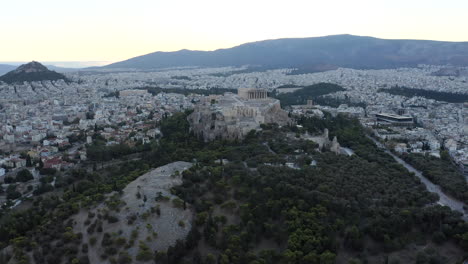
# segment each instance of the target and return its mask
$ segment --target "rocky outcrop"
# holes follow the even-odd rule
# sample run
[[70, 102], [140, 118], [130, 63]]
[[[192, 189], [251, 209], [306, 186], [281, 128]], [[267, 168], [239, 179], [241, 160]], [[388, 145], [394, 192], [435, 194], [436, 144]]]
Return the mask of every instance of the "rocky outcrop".
[[244, 99], [237, 95], [230, 93], [200, 102], [195, 108], [195, 110], [188, 118], [192, 131], [198, 136], [202, 138], [206, 141], [210, 141], [216, 139], [223, 139], [230, 140], [241, 139], [252, 130], [260, 130], [260, 124], [275, 123], [281, 125], [286, 125], [291, 122], [286, 111], [282, 109], [278, 100], [271, 98], [261, 98], [261, 100], [249, 99]]
[[[182, 184], [182, 173], [191, 167], [192, 163], [178, 161], [159, 167], [140, 176], [125, 187], [121, 193], [115, 193], [107, 198], [105, 202], [90, 208], [84, 208], [76, 215], [72, 217], [75, 224], [73, 228], [75, 233], [81, 233], [86, 244], [93, 236], [98, 242], [95, 246], [90, 245], [87, 254], [91, 263], [98, 263], [103, 264], [114, 263], [109, 259], [100, 258], [106, 251], [101, 242], [105, 236], [110, 234], [110, 242], [119, 239], [128, 241], [125, 250], [134, 260], [138, 253], [140, 243], [144, 242], [152, 252], [157, 251], [165, 251], [171, 246], [175, 245], [177, 240], [184, 240], [192, 228], [193, 212], [191, 205], [185, 203], [178, 197], [171, 192], [171, 188]], [[99, 229], [94, 231], [93, 224]], [[100, 215], [104, 216], [101, 220]], [[91, 228], [92, 232], [87, 231]]]

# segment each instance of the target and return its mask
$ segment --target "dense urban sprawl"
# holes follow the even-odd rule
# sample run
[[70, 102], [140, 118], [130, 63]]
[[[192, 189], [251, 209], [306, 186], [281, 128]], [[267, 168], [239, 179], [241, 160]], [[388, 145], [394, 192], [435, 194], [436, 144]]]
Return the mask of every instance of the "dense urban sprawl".
[[[313, 109], [296, 107], [291, 110], [299, 114], [311, 113], [320, 116], [326, 111], [334, 114], [345, 113], [358, 117], [362, 123], [374, 128], [375, 134], [383, 140], [393, 141], [392, 148], [397, 152], [427, 153], [440, 158], [440, 149], [446, 150], [463, 171], [468, 159], [467, 104], [438, 101], [419, 96], [409, 97], [387, 93], [385, 89], [397, 86], [464, 95], [468, 94], [468, 76], [433, 76], [442, 67], [422, 65], [418, 68], [409, 68], [378, 70], [358, 70], [341, 68], [333, 71], [296, 75], [293, 69], [281, 69], [256, 72], [246, 67], [200, 68], [171, 69], [156, 71], [96, 71], [67, 73], [68, 81], [47, 81], [17, 84], [0, 83], [0, 177], [2, 182], [9, 177], [13, 177], [24, 168], [28, 168], [35, 179], [32, 183], [17, 185], [16, 191], [24, 195], [32, 195], [34, 188], [39, 187], [40, 169], [64, 170], [87, 160], [86, 146], [93, 145], [94, 141], [104, 140], [105, 145], [128, 144], [148, 144], [160, 134], [157, 124], [164, 116], [191, 108], [201, 98], [200, 94], [149, 93], [147, 87], [208, 90], [213, 88], [234, 89], [246, 87], [266, 89], [271, 92], [281, 86], [286, 91], [322, 82], [339, 84], [347, 90], [324, 96], [345, 103], [337, 107], [315, 105]], [[380, 113], [398, 114], [412, 117], [416, 124], [415, 128], [399, 127], [376, 127], [375, 115]], [[19, 198], [15, 195], [8, 198]], [[3, 196], [2, 204], [7, 197]]]

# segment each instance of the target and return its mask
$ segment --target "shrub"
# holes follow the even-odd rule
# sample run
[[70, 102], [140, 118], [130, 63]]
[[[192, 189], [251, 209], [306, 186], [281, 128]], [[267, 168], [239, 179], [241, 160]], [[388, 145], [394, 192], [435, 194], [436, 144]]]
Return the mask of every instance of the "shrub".
[[53, 175], [58, 171], [54, 168], [43, 168], [41, 169], [40, 170], [40, 174], [43, 175]]
[[119, 221], [119, 220], [116, 216], [110, 215], [109, 217], [108, 215], [107, 221], [110, 223], [115, 223]]
[[112, 256], [118, 253], [118, 252], [117, 248], [110, 246], [112, 247], [106, 247], [105, 249], [105, 253], [108, 255]]
[[79, 263], [82, 264], [89, 264], [90, 262], [89, 258], [87, 257], [89, 256], [83, 256], [78, 260], [80, 260]]
[[90, 237], [89, 239], [89, 243], [92, 247], [93, 246], [95, 245], [97, 241], [96, 237]]
[[183, 220], [180, 220], [178, 223], [179, 226], [183, 228], [184, 226], [185, 228], [185, 224]]
[[17, 175], [16, 176], [16, 181], [22, 182], [26, 182], [30, 180], [34, 179], [34, 178], [30, 171], [26, 169], [22, 169], [24, 170], [19, 171]]
[[90, 219], [94, 218], [96, 214], [90, 211], [88, 213], [88, 218]]
[[104, 233], [104, 235], [101, 242], [101, 245], [104, 247], [112, 245], [112, 241], [113, 242], [109, 233]]
[[88, 243], [87, 245], [86, 243], [82, 245], [82, 251], [81, 249], [82, 253], [85, 253], [85, 255], [88, 251]]
[[128, 218], [127, 223], [128, 225], [132, 225], [137, 218], [138, 217], [134, 214], [133, 214]]
[[131, 235], [131, 239], [135, 239], [138, 238], [139, 233], [137, 229], [136, 229], [132, 231]]
[[205, 223], [207, 218], [208, 218], [208, 214], [205, 210], [205, 212], [202, 212], [197, 214], [195, 222], [197, 226], [201, 226]]
[[126, 244], [126, 239], [124, 237], [120, 237], [116, 239], [115, 240], [115, 244], [119, 246], [122, 246]]
[[120, 264], [128, 264], [132, 263], [132, 257], [125, 251], [123, 251], [119, 253], [118, 262]]
[[101, 233], [103, 231], [102, 224], [103, 223], [99, 222], [97, 228], [97, 232]]
[[154, 254], [144, 242], [140, 241], [139, 250], [138, 255], [137, 253], [136, 259], [139, 261], [148, 261], [153, 259], [154, 258]]
[[179, 208], [183, 208], [184, 204], [184, 202], [179, 198], [174, 198], [172, 201], [174, 207]]

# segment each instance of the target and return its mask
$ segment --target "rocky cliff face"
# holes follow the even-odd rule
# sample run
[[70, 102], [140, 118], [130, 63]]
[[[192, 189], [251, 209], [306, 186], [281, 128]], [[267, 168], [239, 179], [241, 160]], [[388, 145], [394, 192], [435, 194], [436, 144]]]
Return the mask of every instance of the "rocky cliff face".
[[208, 103], [203, 103], [197, 106], [195, 110], [188, 118], [192, 131], [198, 136], [207, 141], [218, 139], [223, 139], [230, 140], [241, 139], [247, 135], [251, 130], [260, 130], [260, 124], [275, 123], [282, 125], [286, 125], [291, 121], [288, 116], [287, 112], [281, 109], [279, 101], [275, 99], [259, 100], [242, 100], [236, 95], [224, 95], [218, 99], [218, 103], [214, 104]]

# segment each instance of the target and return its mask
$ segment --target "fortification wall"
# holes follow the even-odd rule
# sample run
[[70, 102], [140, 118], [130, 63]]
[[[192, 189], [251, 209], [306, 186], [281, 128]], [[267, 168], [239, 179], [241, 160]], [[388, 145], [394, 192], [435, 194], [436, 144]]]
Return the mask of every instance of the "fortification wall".
[[[192, 130], [197, 136], [201, 137], [206, 141], [210, 141], [218, 138], [231, 140], [244, 138], [251, 130], [260, 130], [260, 124], [269, 123], [276, 123], [280, 125], [285, 125], [291, 122], [286, 111], [281, 109], [279, 100], [270, 99], [260, 103], [258, 101], [249, 104], [250, 100], [243, 101], [238, 98], [224, 98], [220, 97], [219, 100], [223, 102], [218, 105], [204, 104], [197, 106], [192, 114], [188, 118]], [[224, 95], [227, 96], [237, 96], [235, 95]]]

